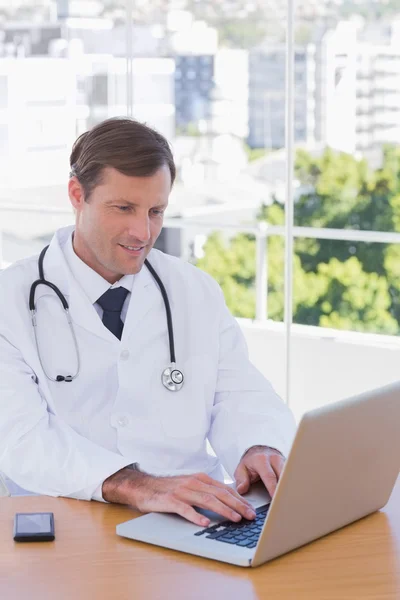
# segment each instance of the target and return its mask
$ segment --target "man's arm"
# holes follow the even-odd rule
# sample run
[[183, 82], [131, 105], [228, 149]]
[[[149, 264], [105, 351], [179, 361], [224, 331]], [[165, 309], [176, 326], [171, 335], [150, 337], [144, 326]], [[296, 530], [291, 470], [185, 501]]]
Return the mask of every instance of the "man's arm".
[[81, 499], [90, 500], [99, 484], [112, 474], [118, 471], [131, 461], [100, 446], [81, 436], [54, 414], [49, 413], [46, 401], [41, 396], [32, 371], [23, 359], [20, 353], [4, 336], [0, 335], [0, 469], [11, 479], [24, 488], [37, 493], [54, 496], [67, 496]]
[[50, 496], [63, 496], [88, 500], [92, 499], [101, 485], [102, 498], [106, 501], [130, 505], [141, 511], [174, 512], [200, 526], [208, 526], [209, 520], [195, 510], [195, 506], [215, 511], [226, 518], [238, 521], [243, 515], [250, 519], [256, 517], [252, 507], [237, 492], [201, 473], [179, 477], [155, 477], [143, 472], [137, 467], [129, 468], [130, 461], [97, 445], [80, 435], [58, 417], [49, 413], [46, 401], [41, 396], [33, 373], [16, 348], [0, 335], [0, 470], [22, 487], [31, 491]]
[[125, 468], [106, 479], [102, 487], [102, 491], [105, 501], [130, 505], [142, 512], [162, 512], [175, 513], [200, 526], [206, 526], [210, 523], [209, 519], [198, 513], [194, 507], [204, 508], [215, 512], [233, 521], [240, 521], [243, 516], [248, 519], [254, 519], [256, 515], [251, 504], [230, 487], [211, 478], [206, 473], [197, 473], [187, 476], [156, 477], [142, 472], [136, 464]]
[[294, 437], [296, 427], [292, 413], [277, 395], [271, 385], [259, 371], [250, 363], [245, 339], [236, 320], [232, 316], [227, 308], [221, 291], [218, 290], [220, 313], [220, 329], [219, 340], [220, 344], [218, 376], [209, 439], [214, 450], [231, 477], [234, 478], [236, 469], [246, 450], [256, 445], [266, 446], [287, 455]]

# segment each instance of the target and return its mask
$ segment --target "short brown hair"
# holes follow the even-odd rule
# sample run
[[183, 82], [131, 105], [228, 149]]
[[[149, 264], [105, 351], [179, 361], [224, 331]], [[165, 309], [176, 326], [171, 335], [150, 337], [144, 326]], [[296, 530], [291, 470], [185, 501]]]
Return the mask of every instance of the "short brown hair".
[[151, 176], [162, 166], [167, 165], [170, 171], [172, 185], [176, 176], [176, 168], [170, 147], [166, 139], [160, 134], [148, 126], [133, 119], [116, 117], [103, 121], [78, 137], [73, 146], [70, 158], [71, 176], [76, 176], [83, 188], [86, 201], [95, 187], [101, 183], [101, 178], [104, 168], [111, 167], [128, 176]]

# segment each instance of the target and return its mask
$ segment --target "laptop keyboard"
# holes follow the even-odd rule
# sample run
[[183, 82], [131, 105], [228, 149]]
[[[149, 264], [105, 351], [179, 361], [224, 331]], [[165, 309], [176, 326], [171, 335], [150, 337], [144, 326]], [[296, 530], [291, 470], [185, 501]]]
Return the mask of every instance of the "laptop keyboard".
[[235, 545], [242, 547], [255, 548], [262, 530], [270, 505], [266, 504], [256, 509], [256, 518], [252, 520], [243, 519], [238, 523], [227, 520], [214, 525], [194, 534], [196, 536], [205, 535], [206, 538]]

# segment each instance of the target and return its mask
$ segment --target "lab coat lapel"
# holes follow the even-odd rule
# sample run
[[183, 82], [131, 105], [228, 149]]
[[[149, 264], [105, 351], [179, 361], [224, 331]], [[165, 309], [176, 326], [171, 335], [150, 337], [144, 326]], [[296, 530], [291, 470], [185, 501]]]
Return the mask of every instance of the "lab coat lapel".
[[[44, 258], [44, 275], [47, 280], [56, 285], [66, 298], [69, 305], [69, 311], [73, 323], [98, 336], [112, 343], [119, 343], [119, 341], [103, 324], [93, 305], [82, 289], [76, 282], [69, 268], [64, 256], [62, 248], [73, 228], [67, 227], [58, 231], [53, 238]], [[36, 298], [36, 305], [44, 295], [55, 294], [46, 286], [41, 285], [37, 287]], [[62, 310], [62, 306], [60, 302], [60, 310]]]
[[139, 273], [135, 276], [128, 310], [124, 326], [122, 337], [122, 342], [126, 341], [132, 333], [136, 333], [147, 314], [153, 309], [157, 307], [157, 309], [164, 307], [163, 303], [161, 293], [156, 283], [146, 266], [144, 265]]

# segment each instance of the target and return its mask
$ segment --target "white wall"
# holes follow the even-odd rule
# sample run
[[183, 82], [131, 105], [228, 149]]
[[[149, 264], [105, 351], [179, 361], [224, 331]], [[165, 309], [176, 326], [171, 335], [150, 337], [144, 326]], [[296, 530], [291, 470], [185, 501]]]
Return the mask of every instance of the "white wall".
[[[291, 374], [291, 390], [290, 405], [297, 419], [305, 411], [400, 379], [400, 338], [388, 336], [347, 332], [313, 327], [294, 325], [292, 329]], [[272, 383], [279, 394], [284, 398], [285, 390], [285, 338], [283, 324], [270, 322], [262, 324], [240, 319], [239, 322], [248, 344], [251, 360]]]
[[76, 108], [76, 79], [72, 64], [65, 58], [31, 57], [22, 59], [6, 58], [0, 59], [0, 77], [3, 83], [0, 104], [0, 124], [4, 137], [1, 144], [3, 157], [0, 163], [0, 190], [6, 190], [10, 200], [17, 196], [20, 189], [57, 185], [65, 181], [68, 173], [68, 158], [75, 136]]

